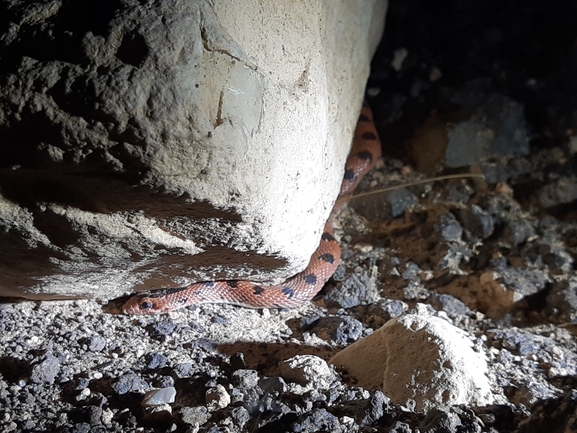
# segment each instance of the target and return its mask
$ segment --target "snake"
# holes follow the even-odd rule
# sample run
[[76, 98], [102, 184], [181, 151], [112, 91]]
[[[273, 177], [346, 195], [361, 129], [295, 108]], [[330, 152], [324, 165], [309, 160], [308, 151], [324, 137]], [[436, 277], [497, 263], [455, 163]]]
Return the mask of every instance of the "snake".
[[345, 165], [344, 176], [338, 197], [327, 221], [318, 247], [312, 255], [309, 263], [304, 270], [279, 285], [261, 285], [253, 282], [236, 280], [197, 282], [183, 287], [158, 289], [139, 293], [129, 298], [122, 308], [124, 314], [153, 314], [170, 312], [187, 306], [210, 303], [217, 304], [231, 304], [251, 308], [296, 308], [311, 300], [322, 288], [335, 272], [340, 260], [341, 251], [334, 234], [333, 224], [336, 216], [346, 205], [363, 176], [371, 170], [381, 155], [381, 144], [373, 120], [373, 116], [370, 107], [364, 103], [355, 131], [350, 153]]

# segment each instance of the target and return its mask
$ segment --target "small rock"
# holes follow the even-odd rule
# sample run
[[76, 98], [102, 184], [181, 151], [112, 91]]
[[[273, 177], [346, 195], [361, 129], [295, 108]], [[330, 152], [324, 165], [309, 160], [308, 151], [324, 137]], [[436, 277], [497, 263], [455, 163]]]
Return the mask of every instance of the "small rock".
[[358, 340], [362, 335], [364, 328], [362, 323], [356, 319], [348, 316], [342, 317], [329, 317], [321, 318], [313, 329], [320, 337], [322, 333], [325, 333], [339, 345], [344, 345]]
[[188, 424], [194, 427], [199, 427], [206, 423], [211, 416], [208, 412], [207, 408], [200, 406], [196, 407], [185, 407], [181, 408], [180, 412], [182, 417], [182, 421], [186, 424]]
[[231, 398], [229, 394], [222, 384], [217, 384], [216, 386], [211, 388], [206, 391], [205, 397], [205, 401], [210, 410], [214, 411], [215, 410], [224, 408], [228, 406], [231, 402]]
[[93, 352], [98, 352], [103, 350], [106, 346], [106, 341], [100, 336], [92, 336], [88, 338], [88, 349]]
[[84, 412], [84, 417], [89, 422], [91, 426], [98, 426], [102, 424], [102, 418], [103, 412], [102, 408], [92, 405], [87, 407], [86, 407], [83, 412]]
[[233, 372], [232, 375], [231, 381], [234, 386], [241, 389], [247, 389], [256, 387], [258, 383], [259, 378], [257, 370], [242, 369]]
[[515, 220], [509, 221], [507, 225], [510, 233], [509, 236], [509, 241], [513, 246], [517, 246], [527, 241], [531, 237], [535, 236], [535, 231], [532, 225], [527, 221], [522, 219]]
[[515, 302], [534, 294], [544, 289], [549, 280], [549, 278], [542, 272], [538, 270], [528, 269], [519, 269], [511, 267], [499, 267], [495, 269], [495, 274], [501, 278], [503, 284], [513, 291], [512, 296], [512, 301]]
[[508, 97], [492, 92], [488, 89], [480, 90], [478, 80], [464, 84], [460, 89], [453, 90], [452, 101], [460, 105], [471, 112], [471, 116], [448, 128], [448, 142], [446, 152], [446, 167], [461, 167], [476, 164], [488, 158], [512, 155], [526, 155], [529, 151], [529, 140], [527, 135], [524, 108], [520, 103]]
[[419, 282], [421, 281], [419, 275], [421, 271], [421, 270], [418, 265], [413, 262], [409, 261], [406, 265], [405, 269], [402, 274], [402, 278], [411, 281]]
[[145, 393], [143, 400], [141, 404], [144, 407], [158, 406], [160, 405], [174, 403], [176, 395], [176, 389], [173, 387], [168, 387], [166, 388], [151, 390]]
[[277, 377], [273, 376], [274, 377], [264, 377], [259, 380], [259, 387], [264, 391], [270, 393], [282, 393], [286, 392], [287, 386], [285, 381], [281, 377]]
[[182, 363], [178, 364], [173, 368], [174, 372], [178, 378], [184, 378], [189, 377], [193, 375], [195, 371], [192, 363]]
[[426, 415], [419, 425], [419, 429], [424, 432], [431, 433], [457, 433], [457, 427], [460, 423], [459, 417], [455, 414], [451, 413], [447, 410], [443, 408], [432, 408]]
[[338, 283], [337, 287], [329, 292], [325, 297], [325, 302], [328, 308], [338, 307], [348, 309], [360, 305], [365, 305], [374, 302], [380, 298], [376, 284], [376, 278], [372, 276], [364, 269], [359, 267], [346, 277], [343, 281]]
[[449, 212], [441, 216], [440, 223], [436, 225], [437, 230], [440, 230], [442, 239], [448, 242], [458, 242], [462, 240], [463, 230], [460, 224], [452, 213]]
[[168, 359], [163, 354], [157, 352], [145, 354], [145, 362], [146, 368], [151, 369], [157, 369], [165, 367], [167, 365]]
[[168, 319], [155, 323], [150, 327], [150, 334], [154, 336], [163, 336], [172, 334], [176, 330], [176, 325], [171, 319]]
[[307, 388], [328, 389], [337, 379], [336, 375], [323, 359], [313, 355], [297, 355], [297, 356], [281, 362], [279, 368], [281, 376], [286, 380], [294, 381]]
[[443, 311], [449, 315], [466, 315], [469, 310], [463, 302], [451, 295], [443, 294], [438, 296], [433, 300], [437, 301]]
[[384, 395], [382, 391], [377, 390], [370, 398], [364, 408], [358, 410], [355, 417], [358, 421], [361, 426], [366, 426], [371, 425], [379, 420], [384, 414], [384, 409], [388, 406], [390, 399]]
[[394, 190], [388, 193], [387, 197], [387, 201], [390, 205], [391, 209], [391, 215], [393, 218], [401, 215], [408, 209], [412, 208], [418, 204], [418, 198], [406, 188], [399, 188], [401, 189]]
[[238, 427], [243, 428], [248, 421], [250, 420], [251, 416], [247, 409], [241, 406], [242, 407], [237, 407], [232, 410], [231, 413], [231, 417], [235, 425], [240, 426]]
[[35, 383], [42, 383], [53, 384], [56, 377], [60, 370], [60, 361], [52, 353], [48, 352], [44, 356], [41, 361], [33, 365], [31, 373], [30, 380]]
[[170, 425], [174, 420], [172, 414], [172, 407], [166, 403], [157, 405], [144, 408], [144, 420], [146, 423], [164, 425]]
[[396, 421], [391, 427], [389, 431], [389, 433], [413, 433], [413, 431], [407, 423]]
[[340, 431], [340, 423], [337, 417], [332, 414], [325, 409], [322, 408], [318, 409], [314, 409], [312, 412], [301, 415], [298, 420], [293, 423], [292, 428], [292, 432], [303, 433], [328, 432], [335, 432]]
[[459, 216], [465, 230], [471, 233], [475, 237], [481, 239], [485, 239], [493, 234], [495, 226], [495, 222], [492, 216], [490, 215], [477, 205], [472, 205], [470, 209], [466, 208], [459, 212]]
[[547, 297], [547, 312], [549, 313], [551, 320], [557, 323], [577, 323], [577, 280], [570, 280], [572, 281], [561, 283], [555, 283], [552, 288]]
[[447, 197], [447, 200], [459, 203], [466, 203], [469, 199], [474, 193], [474, 190], [467, 183], [463, 182], [461, 183], [453, 183], [450, 185]]
[[564, 204], [567, 204], [577, 200], [577, 179], [573, 178], [561, 178], [561, 179], [542, 188], [537, 192], [540, 205], [544, 208], [550, 208]]
[[112, 386], [113, 390], [119, 395], [123, 395], [132, 392], [140, 393], [145, 391], [151, 387], [141, 378], [133, 372], [129, 372], [119, 377], [116, 382]]

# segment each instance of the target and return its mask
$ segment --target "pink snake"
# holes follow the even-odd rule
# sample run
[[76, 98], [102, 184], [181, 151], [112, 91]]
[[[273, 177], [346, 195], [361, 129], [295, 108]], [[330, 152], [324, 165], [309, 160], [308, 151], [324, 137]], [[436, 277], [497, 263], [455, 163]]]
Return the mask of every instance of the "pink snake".
[[337, 214], [343, 209], [351, 195], [365, 174], [371, 170], [381, 154], [381, 145], [374, 125], [370, 108], [365, 103], [358, 122], [350, 155], [346, 163], [344, 177], [338, 199], [325, 226], [321, 240], [308, 265], [302, 272], [292, 277], [280, 285], [264, 286], [246, 281], [222, 281], [194, 283], [185, 287], [159, 289], [134, 295], [122, 307], [124, 314], [152, 314], [169, 312], [186, 306], [207, 303], [227, 303], [252, 308], [292, 308], [297, 307], [311, 300], [321, 289], [335, 271], [340, 261], [340, 248], [334, 237], [333, 222]]

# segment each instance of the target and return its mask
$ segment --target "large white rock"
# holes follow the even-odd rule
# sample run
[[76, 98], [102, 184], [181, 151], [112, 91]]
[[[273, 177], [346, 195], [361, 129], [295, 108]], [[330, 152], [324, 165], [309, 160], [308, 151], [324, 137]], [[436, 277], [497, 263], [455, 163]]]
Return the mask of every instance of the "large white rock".
[[350, 142], [363, 97], [370, 59], [382, 35], [386, 2], [381, 0], [224, 1], [180, 0], [152, 1], [120, 0], [114, 3], [52, 1], [23, 3], [12, 0], [3, 19], [0, 80], [0, 294], [39, 297], [51, 295], [110, 298], [139, 289], [185, 284], [194, 280], [244, 278], [261, 281], [288, 277], [304, 268], [316, 246], [338, 190]]
[[485, 405], [493, 402], [484, 356], [473, 351], [471, 341], [464, 332], [442, 319], [432, 316], [408, 314], [391, 320], [372, 334], [354, 343], [335, 355], [329, 362], [343, 368], [354, 378], [359, 386], [371, 389], [381, 389], [395, 404], [403, 404], [409, 399], [414, 399], [417, 404], [417, 410], [425, 412], [434, 407], [460, 404], [477, 405]]

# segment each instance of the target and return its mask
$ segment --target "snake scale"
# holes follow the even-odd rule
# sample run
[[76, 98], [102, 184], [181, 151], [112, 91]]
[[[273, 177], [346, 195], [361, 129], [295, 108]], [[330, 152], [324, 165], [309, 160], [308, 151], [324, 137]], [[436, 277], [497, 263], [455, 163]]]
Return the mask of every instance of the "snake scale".
[[345, 166], [345, 173], [338, 199], [325, 226], [319, 246], [313, 254], [307, 267], [301, 272], [279, 285], [266, 286], [246, 281], [235, 280], [193, 283], [185, 287], [160, 289], [136, 294], [127, 301], [121, 309], [127, 314], [152, 314], [169, 312], [186, 306], [207, 303], [227, 303], [252, 308], [292, 308], [297, 307], [310, 300], [318, 293], [335, 271], [340, 261], [340, 248], [334, 237], [333, 222], [337, 214], [343, 209], [351, 195], [365, 174], [371, 170], [381, 154], [381, 146], [374, 124], [370, 108], [365, 104], [362, 110], [355, 132], [352, 148]]

